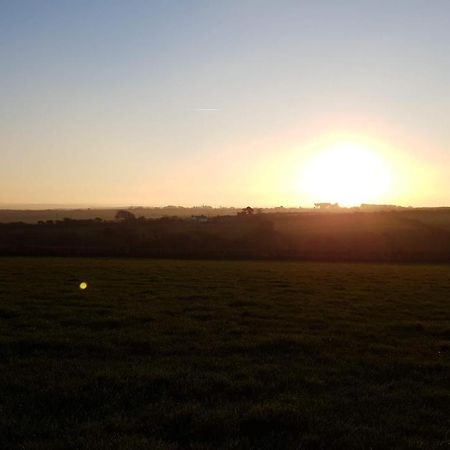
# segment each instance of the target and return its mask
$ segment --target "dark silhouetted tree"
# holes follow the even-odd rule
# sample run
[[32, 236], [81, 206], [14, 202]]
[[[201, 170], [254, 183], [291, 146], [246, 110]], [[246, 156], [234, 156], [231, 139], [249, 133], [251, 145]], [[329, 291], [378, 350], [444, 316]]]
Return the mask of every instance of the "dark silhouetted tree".
[[123, 221], [132, 221], [136, 220], [136, 218], [134, 214], [126, 210], [120, 210], [116, 212], [115, 218], [116, 220]]

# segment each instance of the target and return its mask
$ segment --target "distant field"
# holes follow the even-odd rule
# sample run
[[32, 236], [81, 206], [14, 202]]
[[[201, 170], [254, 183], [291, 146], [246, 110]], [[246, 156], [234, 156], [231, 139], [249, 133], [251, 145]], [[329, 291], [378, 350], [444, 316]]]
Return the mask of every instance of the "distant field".
[[[261, 262], [35, 258], [0, 258], [0, 448], [5, 449], [336, 449], [441, 449], [450, 448], [450, 265], [391, 265]], [[85, 292], [78, 288], [81, 281], [89, 283]]]
[[169, 217], [157, 219], [133, 218], [125, 220], [73, 220], [69, 219], [32, 224], [18, 223], [0, 224], [0, 256], [20, 256], [149, 257], [153, 258], [230, 260], [249, 259], [315, 261], [333, 262], [450, 263], [450, 208], [436, 209], [407, 209], [396, 211], [322, 211], [295, 213], [266, 213], [246, 215], [215, 216], [200, 222], [182, 217]]

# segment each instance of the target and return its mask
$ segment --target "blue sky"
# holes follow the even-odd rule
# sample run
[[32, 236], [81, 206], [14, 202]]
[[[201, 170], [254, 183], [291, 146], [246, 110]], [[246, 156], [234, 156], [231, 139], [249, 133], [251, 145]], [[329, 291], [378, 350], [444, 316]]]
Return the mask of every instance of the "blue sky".
[[0, 157], [0, 204], [40, 203], [89, 204], [259, 204], [310, 204], [315, 200], [292, 188], [292, 164], [302, 165], [321, 136], [348, 134], [379, 140], [385, 153], [394, 153], [395, 164], [412, 169], [402, 176], [403, 188], [391, 191], [381, 200], [406, 204], [450, 204], [450, 186], [446, 174], [450, 166], [450, 92], [447, 85], [450, 79], [450, 3], [446, 1], [175, 1], [14, 1], [0, 1]]

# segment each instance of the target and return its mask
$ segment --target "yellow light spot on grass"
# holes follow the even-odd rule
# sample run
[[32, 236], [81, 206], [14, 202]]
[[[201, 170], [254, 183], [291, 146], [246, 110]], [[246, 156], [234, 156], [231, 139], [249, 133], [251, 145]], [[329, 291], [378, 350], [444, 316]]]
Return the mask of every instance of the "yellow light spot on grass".
[[81, 282], [79, 287], [80, 287], [81, 290], [85, 290], [87, 287], [87, 283], [85, 282]]

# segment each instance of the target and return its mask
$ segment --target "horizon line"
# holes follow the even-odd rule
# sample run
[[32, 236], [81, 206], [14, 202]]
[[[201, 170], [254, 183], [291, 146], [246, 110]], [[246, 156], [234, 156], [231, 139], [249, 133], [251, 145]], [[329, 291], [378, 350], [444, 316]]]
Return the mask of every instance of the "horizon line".
[[[109, 205], [105, 204], [81, 204], [37, 203], [0, 203], [0, 210], [15, 210], [19, 211], [46, 210], [65, 210], [108, 209], [155, 209], [172, 208], [195, 209], [241, 209], [246, 206], [226, 205], [209, 205], [205, 204], [199, 205], [178, 205], [174, 204], [154, 205], [139, 205], [113, 204]], [[347, 209], [360, 208], [365, 206], [380, 207], [387, 207], [408, 209], [441, 208], [450, 208], [450, 205], [429, 206], [423, 205], [419, 206], [411, 205], [406, 206], [399, 204], [389, 204], [363, 203], [359, 205], [346, 206], [337, 204], [339, 209]], [[255, 209], [318, 209], [312, 204], [311, 206], [291, 205], [276, 205], [268, 206], [254, 205], [250, 204], [246, 204]], [[320, 203], [329, 203], [327, 202], [317, 202]]]

